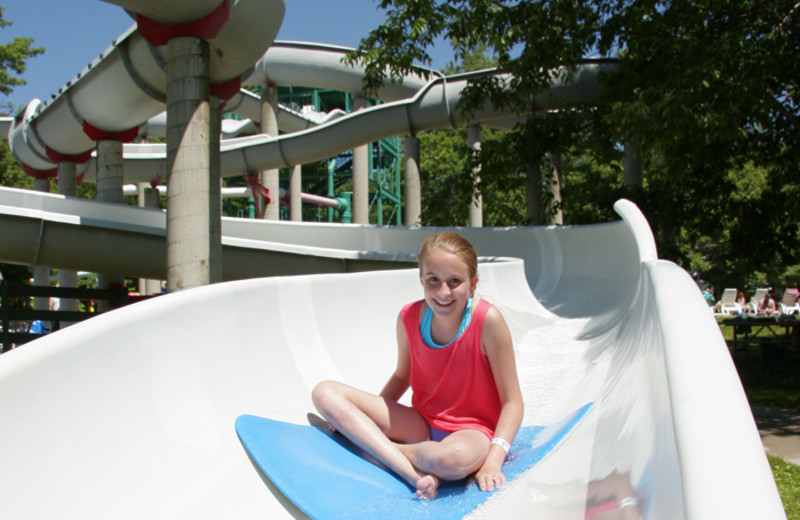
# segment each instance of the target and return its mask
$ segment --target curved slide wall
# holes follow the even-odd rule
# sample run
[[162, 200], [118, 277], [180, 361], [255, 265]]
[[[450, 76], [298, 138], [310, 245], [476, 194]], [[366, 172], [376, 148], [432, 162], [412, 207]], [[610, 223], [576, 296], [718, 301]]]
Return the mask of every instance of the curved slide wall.
[[[165, 211], [0, 187], [0, 261], [27, 265], [46, 265], [57, 268], [83, 270], [157, 279], [165, 278]], [[229, 280], [280, 275], [360, 271], [414, 266], [417, 249], [428, 228], [383, 227], [340, 224], [277, 222], [248, 219], [222, 218], [223, 278]], [[615, 249], [605, 248], [604, 241], [625, 231], [618, 223], [595, 225], [591, 229], [580, 227], [531, 228], [465, 228], [459, 231], [482, 246], [485, 255], [527, 258], [526, 275], [538, 297], [562, 315], [580, 316], [591, 312], [597, 305], [606, 306], [633, 291], [627, 273], [637, 252], [622, 243]], [[580, 262], [586, 248], [602, 261], [573, 268], [573, 262]], [[577, 237], [563, 243], [579, 245], [582, 249], [568, 249], [556, 238], [564, 235]], [[569, 283], [560, 282], [568, 276]]]
[[[25, 265], [47, 265], [55, 268], [72, 269], [158, 279], [165, 279], [166, 232], [165, 211], [0, 187], [0, 261]], [[396, 267], [397, 262], [405, 263], [405, 268], [414, 264], [413, 255], [381, 252], [357, 251], [336, 245], [314, 244], [315, 238], [323, 236], [336, 229], [360, 230], [361, 226], [320, 225], [296, 223], [275, 223], [253, 226], [237, 223], [237, 219], [223, 218], [223, 279], [232, 280], [266, 276], [328, 272], [345, 272]], [[275, 226], [294, 230], [295, 240], [282, 243], [271, 233]]]
[[[0, 443], [10, 448], [0, 452], [0, 516], [12, 518], [209, 518], [232, 517], [303, 518], [259, 477], [238, 441], [232, 424], [238, 414], [251, 413], [302, 423], [311, 408], [309, 389], [323, 378], [334, 378], [377, 391], [394, 365], [393, 323], [402, 303], [421, 297], [416, 271], [408, 270], [270, 278], [218, 284], [168, 295], [114, 311], [40, 339], [0, 357]], [[544, 461], [469, 516], [475, 518], [582, 518], [587, 497], [597, 485], [619, 476], [640, 495], [646, 518], [783, 518], [783, 510], [747, 403], [718, 328], [690, 277], [673, 264], [657, 260], [648, 226], [634, 206], [622, 200], [616, 205], [624, 220], [604, 225], [557, 229], [532, 229], [525, 240], [533, 253], [527, 264], [503, 258], [481, 265], [479, 293], [498, 304], [512, 328], [526, 403], [526, 423], [549, 423], [589, 401], [595, 402], [591, 414], [575, 434]], [[581, 317], [561, 318], [529, 291], [524, 274], [527, 268], [532, 283]], [[523, 240], [522, 234], [497, 240], [493, 233], [469, 234], [484, 255], [493, 255], [496, 244]], [[607, 302], [578, 302], [597, 288], [626, 287]], [[406, 231], [408, 242], [419, 243], [423, 230]]]

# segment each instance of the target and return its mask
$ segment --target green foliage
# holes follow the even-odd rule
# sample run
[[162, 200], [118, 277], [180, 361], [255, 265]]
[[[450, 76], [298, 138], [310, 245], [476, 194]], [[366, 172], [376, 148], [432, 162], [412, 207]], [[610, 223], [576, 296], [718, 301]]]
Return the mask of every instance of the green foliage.
[[800, 377], [797, 360], [786, 359], [780, 362], [770, 362], [760, 361], [758, 352], [752, 352], [745, 360], [740, 357], [735, 359], [736, 367], [750, 402], [756, 402], [765, 405], [800, 411]]
[[491, 97], [497, 106], [527, 108], [531, 93], [541, 91], [550, 81], [548, 68], [565, 64], [573, 64], [596, 44], [595, 30], [600, 14], [588, 1], [556, 0], [544, 3], [527, 1], [511, 3], [500, 3], [493, 0], [473, 0], [469, 2], [437, 2], [426, 0], [382, 0], [380, 7], [388, 10], [386, 20], [381, 26], [371, 31], [356, 51], [348, 55], [348, 63], [362, 63], [368, 68], [364, 86], [368, 92], [373, 91], [385, 80], [397, 81], [406, 73], [417, 70], [415, 64], [428, 66], [432, 63], [428, 50], [441, 38], [451, 42], [459, 58], [483, 45], [496, 60], [500, 70], [514, 74], [514, 90], [506, 90], [489, 76], [480, 80], [466, 92], [463, 107], [468, 112], [481, 103], [485, 95]]
[[622, 170], [621, 157], [614, 160], [604, 160], [589, 151], [582, 152], [573, 148], [563, 158], [563, 168], [565, 175], [562, 191], [562, 196], [565, 202], [564, 207], [564, 216], [567, 222], [574, 224], [587, 224], [610, 221], [617, 218], [612, 208], [614, 203], [620, 198], [628, 195], [622, 185]]
[[[16, 37], [12, 42], [0, 45], [0, 93], [8, 95], [13, 91], [14, 87], [26, 84], [25, 80], [15, 74], [23, 74], [26, 68], [26, 61], [30, 58], [43, 53], [45, 49], [40, 47], [32, 48], [33, 38]], [[3, 7], [0, 5], [0, 28], [4, 28], [12, 25], [12, 21], [8, 21], [3, 18]], [[9, 113], [14, 110], [8, 103], [5, 108]]]
[[614, 76], [612, 86], [617, 94], [610, 118], [634, 136], [644, 148], [660, 150], [669, 169], [686, 171], [686, 163], [708, 154], [719, 167], [725, 157], [757, 151], [780, 155], [791, 151], [784, 146], [790, 142], [795, 152], [798, 108], [796, 104], [798, 73], [796, 66], [787, 63], [787, 58], [797, 53], [798, 43], [796, 7], [792, 1], [751, 2], [747, 0], [720, 0], [712, 2], [681, 0], [665, 4], [641, 3], [639, 7], [615, 11], [606, 25], [602, 49], [622, 48], [620, 73]]
[[525, 199], [525, 184], [524, 174], [517, 171], [505, 169], [508, 163], [502, 159], [509, 157], [509, 153], [498, 153], [494, 151], [506, 149], [509, 144], [506, 140], [508, 132], [486, 128], [481, 128], [481, 141], [482, 153], [473, 159], [468, 145], [467, 128], [451, 128], [421, 133], [420, 137], [420, 172], [423, 196], [422, 205], [422, 225], [455, 226], [469, 226], [469, 207], [467, 201], [471, 201], [477, 187], [483, 198], [483, 225], [492, 226], [523, 225], [527, 223]]
[[[479, 159], [485, 210], [493, 207], [493, 188], [522, 213], [526, 169], [541, 163], [543, 154], [554, 151], [562, 158], [562, 208], [566, 224], [615, 218], [610, 209], [613, 200], [623, 195], [637, 203], [651, 223], [661, 257], [674, 261], [719, 286], [776, 285], [798, 279], [794, 267], [800, 254], [800, 222], [796, 201], [800, 199], [800, 180], [796, 173], [800, 155], [800, 104], [797, 99], [800, 70], [796, 58], [800, 49], [799, 10], [794, 0], [691, 0], [657, 1], [577, 0], [498, 2], [487, 0], [445, 2], [426, 0], [382, 0], [381, 7], [387, 9], [386, 23], [371, 32], [349, 59], [367, 63], [366, 89], [414, 70], [414, 64], [431, 65], [427, 50], [443, 39], [451, 43], [459, 60], [473, 59], [476, 52], [491, 56], [499, 71], [514, 74], [508, 86], [490, 76], [473, 82], [459, 104], [468, 115], [488, 100], [496, 107], [527, 114], [531, 99], [548, 84], [552, 67], [576, 65], [586, 55], [596, 53], [619, 60], [617, 72], [603, 78], [604, 94], [591, 106], [577, 106], [530, 118], [517, 131], [499, 138], [496, 145], [484, 144]], [[455, 222], [463, 222], [462, 209], [471, 196], [470, 170], [461, 160], [445, 159], [454, 179], [448, 179], [449, 190], [424, 191], [428, 197], [441, 197], [440, 208], [456, 208]], [[641, 185], [623, 186], [622, 143], [635, 142], [643, 173]], [[503, 212], [504, 225], [515, 223], [514, 214]], [[425, 203], [428, 217], [436, 203]]]
[[769, 461], [775, 481], [785, 509], [787, 520], [800, 520], [800, 466], [794, 465], [774, 456], [768, 455]]
[[[790, 358], [777, 362], [767, 362], [761, 360], [755, 346], [748, 356], [737, 356], [734, 360], [749, 402], [790, 410], [800, 411], [800, 377], [798, 377], [798, 359]], [[768, 454], [770, 466], [787, 515], [787, 519], [800, 520], [800, 467]], [[732, 339], [733, 327], [721, 323], [721, 331], [726, 340]]]
[[653, 225], [661, 256], [674, 260], [717, 285], [745, 287], [751, 284], [781, 284], [786, 266], [796, 263], [800, 242], [796, 204], [798, 187], [796, 166], [799, 155], [797, 88], [800, 75], [792, 57], [799, 47], [796, 3], [788, 1], [752, 2], [745, 0], [696, 1], [683, 0], [664, 4], [646, 2], [632, 4], [630, 8], [612, 12], [604, 29], [601, 50], [624, 49], [620, 54], [620, 70], [608, 83], [615, 95], [612, 102], [599, 108], [605, 114], [602, 122], [617, 139], [635, 139], [647, 164], [645, 191], [636, 199]]
[[[14, 87], [25, 84], [24, 79], [13, 75], [13, 73], [22, 74], [25, 70], [25, 64], [27, 59], [38, 55], [44, 52], [44, 48], [31, 48], [33, 38], [15, 38], [13, 42], [0, 45], [0, 93], [7, 95], [12, 92]], [[7, 141], [3, 138], [0, 142], [0, 186], [14, 187], [29, 189], [33, 188], [33, 179], [25, 174], [11, 153]], [[0, 29], [10, 26], [13, 22], [3, 19], [3, 6], [0, 6]], [[12, 272], [17, 273], [19, 269], [3, 266], [3, 272]], [[13, 107], [7, 103], [0, 111], [5, 110], [9, 113], [13, 111]], [[30, 275], [24, 274], [25, 279]]]
[[[82, 182], [76, 186], [76, 196], [81, 198], [93, 200], [97, 198], [97, 187], [96, 183]], [[135, 201], [131, 201], [135, 206], [137, 202], [138, 204], [138, 199]]]
[[450, 61], [442, 70], [443, 73], [448, 75], [463, 72], [468, 72], [494, 68], [497, 62], [496, 56], [491, 56], [486, 44], [478, 43], [474, 48], [468, 48], [461, 44], [455, 44], [457, 50], [455, 54], [457, 61]]
[[12, 264], [0, 263], [0, 272], [2, 275], [5, 282], [12, 284], [21, 284], [19, 285], [29, 284], [32, 274], [28, 266]]
[[21, 167], [12, 155], [6, 140], [2, 139], [0, 142], [0, 186], [23, 188], [30, 189], [33, 187], [33, 180], [24, 173]]
[[529, 219], [527, 214], [526, 201], [527, 183], [525, 170], [517, 160], [519, 152], [515, 134], [511, 132], [481, 127], [481, 147], [480, 154], [472, 157], [472, 161], [467, 165], [470, 169], [479, 168], [480, 181], [478, 187], [483, 197], [483, 223], [487, 226], [527, 225]]
[[[462, 226], [469, 225], [469, 203], [478, 189], [483, 199], [483, 224], [501, 226], [526, 224], [525, 177], [516, 159], [517, 151], [513, 133], [486, 127], [481, 127], [481, 151], [475, 155], [468, 145], [468, 132], [464, 126], [456, 129], [448, 128], [420, 133], [420, 171], [422, 191], [425, 195], [422, 201], [422, 221], [423, 225]], [[487, 45], [479, 44], [473, 49], [461, 44], [457, 56], [462, 62], [450, 62], [443, 72], [450, 74], [478, 70], [493, 67], [496, 61], [486, 55]]]
[[468, 224], [468, 207], [464, 201], [470, 199], [474, 190], [472, 177], [468, 169], [467, 129], [462, 127], [457, 129], [449, 128], [422, 133], [418, 136], [420, 140], [420, 176], [422, 191], [425, 195], [422, 199], [422, 211], [421, 220], [423, 225], [437, 225], [448, 226]]
[[787, 266], [783, 273], [783, 278], [780, 280], [782, 285], [789, 287], [800, 287], [800, 264], [796, 264]]

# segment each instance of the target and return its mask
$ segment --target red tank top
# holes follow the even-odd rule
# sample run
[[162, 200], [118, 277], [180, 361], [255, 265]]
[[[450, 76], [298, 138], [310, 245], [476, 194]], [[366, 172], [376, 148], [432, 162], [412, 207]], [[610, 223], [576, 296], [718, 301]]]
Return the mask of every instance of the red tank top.
[[492, 305], [481, 299], [473, 312], [471, 321], [464, 333], [449, 345], [442, 348], [430, 348], [423, 342], [420, 331], [420, 310], [423, 300], [408, 304], [401, 310], [401, 317], [408, 339], [411, 362], [410, 384], [412, 389], [412, 407], [420, 413], [432, 427], [449, 433], [465, 429], [476, 429], [492, 439], [502, 406], [490, 365], [481, 349], [481, 338], [485, 315]]

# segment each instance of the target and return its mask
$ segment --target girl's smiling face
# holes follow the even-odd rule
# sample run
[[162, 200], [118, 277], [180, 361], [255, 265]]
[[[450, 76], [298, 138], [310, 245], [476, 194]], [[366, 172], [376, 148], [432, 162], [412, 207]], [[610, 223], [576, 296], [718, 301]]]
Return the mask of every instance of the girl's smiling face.
[[437, 249], [430, 252], [425, 260], [419, 276], [424, 289], [424, 297], [427, 304], [437, 315], [445, 316], [456, 313], [459, 319], [468, 299], [472, 294], [477, 283], [477, 276], [470, 278], [468, 266], [460, 256], [442, 249]]

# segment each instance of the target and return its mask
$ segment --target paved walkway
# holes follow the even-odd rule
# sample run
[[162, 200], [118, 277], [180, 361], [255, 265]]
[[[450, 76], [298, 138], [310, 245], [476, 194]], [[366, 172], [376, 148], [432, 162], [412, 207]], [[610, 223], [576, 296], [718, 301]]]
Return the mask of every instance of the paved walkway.
[[766, 452], [771, 455], [777, 456], [788, 462], [800, 466], [800, 413], [783, 409], [754, 404], [751, 406]]

